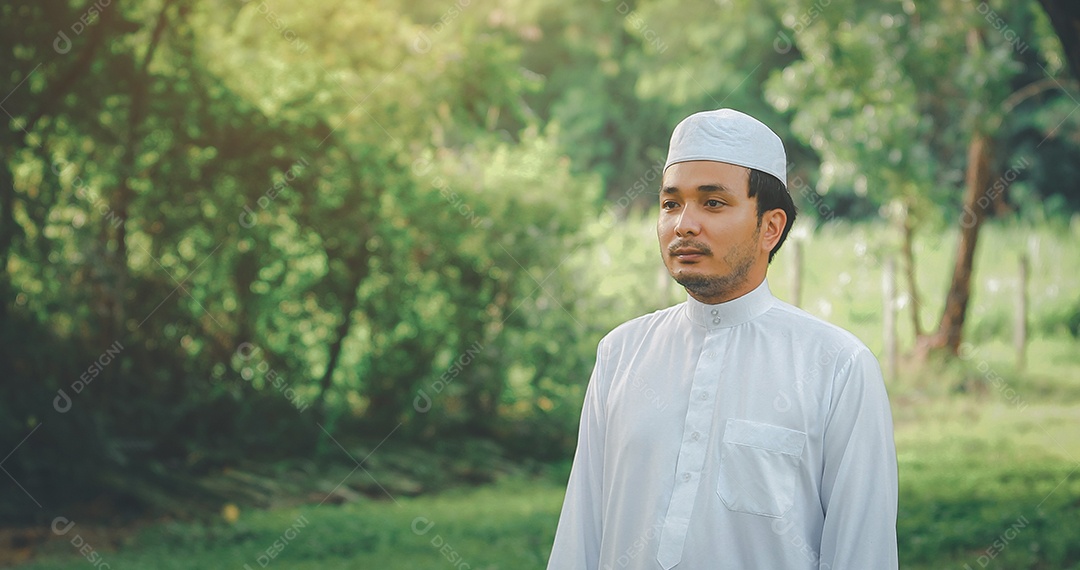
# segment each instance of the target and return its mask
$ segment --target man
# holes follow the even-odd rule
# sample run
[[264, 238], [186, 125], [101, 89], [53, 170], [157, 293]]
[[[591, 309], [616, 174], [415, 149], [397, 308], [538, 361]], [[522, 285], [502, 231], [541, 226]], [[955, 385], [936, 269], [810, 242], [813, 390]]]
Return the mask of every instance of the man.
[[765, 278], [769, 262], [784, 241], [796, 215], [786, 184], [786, 156], [780, 137], [756, 119], [730, 109], [693, 114], [678, 125], [672, 136], [659, 194], [660, 210], [657, 230], [662, 257], [672, 277], [689, 292], [687, 302], [626, 322], [601, 340], [581, 417], [578, 445], [548, 569], [871, 570], [896, 569], [897, 472], [891, 415], [879, 366], [873, 354], [853, 335], [772, 297]]

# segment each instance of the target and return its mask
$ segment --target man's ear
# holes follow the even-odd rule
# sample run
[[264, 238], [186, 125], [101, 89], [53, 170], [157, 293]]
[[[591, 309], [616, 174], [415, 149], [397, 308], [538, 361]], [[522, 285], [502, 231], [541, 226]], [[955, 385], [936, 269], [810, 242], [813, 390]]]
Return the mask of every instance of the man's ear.
[[785, 211], [779, 208], [766, 211], [762, 214], [760, 236], [760, 246], [763, 251], [770, 252], [775, 248], [781, 237], [787, 221], [787, 215]]

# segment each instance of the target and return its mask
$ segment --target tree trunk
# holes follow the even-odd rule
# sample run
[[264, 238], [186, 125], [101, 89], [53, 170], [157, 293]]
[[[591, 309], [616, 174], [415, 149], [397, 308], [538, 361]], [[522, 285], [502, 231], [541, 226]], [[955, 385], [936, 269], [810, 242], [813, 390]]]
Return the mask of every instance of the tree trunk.
[[324, 424], [326, 416], [326, 396], [332, 385], [332, 379], [342, 351], [344, 341], [351, 330], [352, 316], [358, 305], [358, 290], [367, 273], [366, 268], [366, 257], [363, 261], [364, 266], [359, 268], [354, 272], [342, 304], [342, 320], [336, 329], [334, 340], [328, 349], [328, 359], [325, 371], [320, 381], [320, 390], [313, 406], [317, 423]]
[[9, 257], [16, 233], [15, 221], [13, 213], [15, 198], [14, 177], [8, 164], [5, 160], [0, 166], [0, 294], [4, 294], [4, 301], [0, 303], [0, 321], [6, 320], [8, 305], [11, 300], [8, 290], [9, 277], [7, 271]]
[[130, 217], [130, 208], [136, 196], [130, 184], [131, 180], [140, 175], [136, 170], [138, 157], [141, 152], [144, 123], [147, 113], [149, 84], [151, 80], [149, 68], [168, 23], [168, 11], [175, 0], [166, 0], [159, 13], [150, 40], [139, 66], [139, 70], [131, 82], [131, 102], [129, 110], [127, 128], [124, 138], [124, 151], [120, 161], [120, 183], [115, 195], [115, 209], [119, 222], [116, 226], [115, 238], [116, 248], [113, 261], [116, 283], [113, 293], [114, 326], [113, 337], [120, 338], [126, 330], [126, 302], [128, 295], [130, 273], [127, 244], [128, 221]]
[[967, 307], [970, 297], [971, 283], [978, 233], [991, 205], [988, 193], [990, 186], [992, 143], [985, 134], [977, 132], [972, 137], [968, 151], [968, 161], [965, 179], [966, 187], [960, 219], [961, 232], [957, 247], [956, 259], [943, 313], [937, 331], [931, 335], [922, 337], [918, 345], [918, 353], [922, 357], [935, 350], [944, 349], [953, 355], [958, 354]]

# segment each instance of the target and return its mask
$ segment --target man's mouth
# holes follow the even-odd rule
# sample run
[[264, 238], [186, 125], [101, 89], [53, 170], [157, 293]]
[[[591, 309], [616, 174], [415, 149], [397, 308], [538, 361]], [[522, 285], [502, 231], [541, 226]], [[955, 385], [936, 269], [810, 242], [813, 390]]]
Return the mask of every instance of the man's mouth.
[[668, 252], [672, 257], [682, 262], [693, 262], [701, 260], [707, 255], [705, 251], [699, 249], [689, 248], [679, 248]]

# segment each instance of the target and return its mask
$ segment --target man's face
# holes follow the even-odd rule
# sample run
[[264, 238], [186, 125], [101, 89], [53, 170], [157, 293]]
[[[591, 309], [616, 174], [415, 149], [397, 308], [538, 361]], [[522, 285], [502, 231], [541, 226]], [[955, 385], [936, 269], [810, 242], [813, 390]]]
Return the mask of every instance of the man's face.
[[693, 161], [673, 164], [665, 171], [659, 196], [660, 210], [657, 231], [662, 255], [670, 275], [696, 299], [711, 304], [728, 301], [751, 291], [764, 277], [768, 262], [768, 253], [777, 240], [773, 238], [776, 212], [781, 213], [780, 228], [787, 216], [777, 209], [766, 213], [765, 234], [757, 213], [757, 199], [748, 197], [749, 171], [743, 167], [712, 161]]

